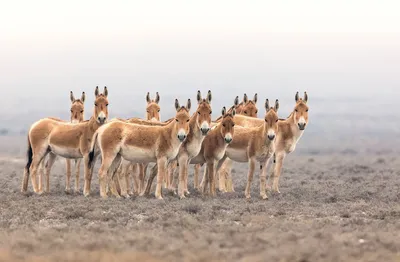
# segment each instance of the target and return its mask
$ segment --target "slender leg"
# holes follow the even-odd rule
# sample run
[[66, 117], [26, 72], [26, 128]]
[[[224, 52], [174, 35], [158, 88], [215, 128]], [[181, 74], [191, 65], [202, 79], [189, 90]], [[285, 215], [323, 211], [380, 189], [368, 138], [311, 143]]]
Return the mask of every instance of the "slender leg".
[[80, 191], [79, 186], [80, 172], [80, 168], [82, 160], [83, 159], [76, 159], [75, 162], [75, 189], [75, 193], [79, 193]]
[[250, 158], [249, 161], [249, 167], [247, 183], [245, 191], [245, 195], [247, 199], [251, 198], [251, 194], [250, 193], [251, 189], [251, 185], [253, 178], [255, 167], [256, 162], [254, 158]]
[[71, 159], [66, 159], [66, 180], [65, 193], [69, 193], [70, 191], [70, 187], [71, 171]]
[[43, 184], [42, 180], [45, 174], [44, 175], [45, 167], [45, 159], [44, 157], [39, 166], [38, 177], [38, 188], [39, 192], [43, 192]]
[[[114, 159], [109, 169], [108, 168], [107, 177], [108, 183], [110, 186], [110, 191], [112, 195], [118, 198], [122, 197], [121, 196], [120, 194], [121, 190], [121, 185], [117, 176], [116, 177], [117, 170], [118, 172], [118, 167], [120, 167], [122, 158], [121, 155], [117, 154]], [[125, 195], [127, 195], [126, 189], [124, 193]], [[123, 185], [124, 183], [124, 181], [120, 181], [122, 182]], [[119, 192], [118, 191], [119, 188]]]
[[273, 192], [280, 193], [278, 185], [279, 183], [279, 178], [281, 174], [282, 169], [283, 161], [285, 157], [285, 154], [279, 154], [277, 155], [276, 156], [276, 160], [275, 167], [272, 173], [271, 174], [271, 180], [273, 180], [272, 189]]
[[194, 167], [194, 187], [195, 189], [199, 189], [199, 178], [200, 166], [199, 164], [195, 164]]
[[162, 187], [163, 177], [165, 176], [167, 167], [167, 163], [168, 163], [166, 158], [159, 158], [157, 161], [158, 168], [157, 177], [157, 182], [155, 196], [158, 199], [163, 199], [162, 194]]
[[[130, 176], [129, 175], [129, 170], [131, 166], [130, 162], [129, 164], [124, 166], [124, 161], [119, 167], [116, 172], [116, 175], [114, 176], [118, 177], [120, 188], [120, 193], [122, 197], [128, 198], [130, 197], [128, 192], [129, 186], [129, 179], [126, 179]], [[128, 173], [123, 172], [126, 171], [128, 172]]]
[[85, 197], [89, 196], [90, 194], [90, 188], [91, 178], [95, 163], [96, 159], [96, 155], [92, 162], [91, 167], [89, 167], [89, 155], [87, 154], [85, 154], [83, 158], [84, 164], [84, 188], [83, 193]]
[[269, 198], [268, 197], [266, 193], [266, 189], [267, 175], [267, 168], [270, 161], [270, 158], [267, 158], [260, 171], [260, 197], [265, 200]]
[[226, 175], [230, 168], [229, 168], [231, 164], [231, 160], [230, 159], [226, 159], [223, 163], [219, 172], [218, 171], [219, 181], [219, 191], [225, 193], [227, 192], [226, 185]]
[[35, 193], [41, 193], [38, 188], [36, 177], [39, 166], [42, 160], [44, 159], [48, 152], [46, 150], [42, 150], [33, 155], [32, 162], [31, 164], [29, 173], [31, 174], [31, 181], [33, 189]]
[[178, 194], [181, 199], [184, 198], [185, 198], [185, 178], [187, 169], [188, 157], [187, 155], [183, 154], [181, 155], [180, 155], [178, 160], [179, 162], [179, 179], [178, 190]]
[[116, 154], [108, 154], [104, 152], [103, 151], [102, 158], [102, 163], [99, 170], [99, 178], [100, 192], [100, 196], [103, 198], [107, 198], [106, 186], [108, 181], [107, 176], [109, 170], [116, 156]]
[[[126, 182], [128, 186], [129, 194], [133, 195], [135, 191], [138, 194], [140, 194], [139, 185], [139, 164], [132, 164], [128, 166], [128, 169], [126, 175]], [[131, 170], [131, 171], [128, 170], [132, 169]]]
[[204, 167], [203, 180], [202, 178], [201, 190], [204, 196], [206, 194], [208, 185], [209, 185], [209, 175], [207, 165]]
[[[145, 189], [144, 181], [148, 165], [148, 163], [140, 163], [138, 167], [139, 167], [138, 177], [137, 181], [138, 185], [137, 184], [138, 189], [137, 189], [139, 193], [143, 192]], [[154, 180], [154, 177], [153, 178]]]
[[214, 179], [215, 179], [215, 161], [210, 162], [212, 163], [207, 163], [208, 174], [210, 187], [210, 196], [215, 197], [216, 195], [216, 187]]
[[143, 195], [149, 195], [151, 190], [151, 186], [154, 179], [158, 172], [158, 164], [156, 164], [156, 166], [155, 164], [151, 170], [150, 175], [147, 182], [146, 187], [146, 189], [140, 194]]
[[49, 155], [49, 157], [46, 166], [46, 185], [45, 190], [48, 194], [49, 192], [49, 183], [50, 171], [56, 159], [56, 155], [50, 152]]

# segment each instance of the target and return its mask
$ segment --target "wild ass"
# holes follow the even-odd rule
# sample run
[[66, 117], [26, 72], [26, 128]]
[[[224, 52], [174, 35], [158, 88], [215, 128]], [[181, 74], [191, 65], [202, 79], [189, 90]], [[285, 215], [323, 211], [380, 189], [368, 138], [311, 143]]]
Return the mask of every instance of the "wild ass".
[[[227, 112], [230, 113], [234, 107], [236, 114], [235, 118], [241, 115], [257, 118], [258, 109], [256, 105], [258, 98], [257, 92], [254, 96], [253, 100], [249, 100], [246, 93], [244, 94], [243, 101], [239, 103], [239, 98], [237, 95], [234, 101], [234, 105]], [[231, 170], [232, 166], [232, 162], [228, 157], [222, 164], [217, 175], [219, 178], [220, 183], [219, 190], [222, 192], [227, 192], [234, 191], [232, 180]], [[194, 187], [199, 189], [199, 179], [200, 165], [195, 165], [194, 170]], [[218, 122], [222, 120], [221, 116], [215, 120]]]
[[[264, 119], [264, 123], [259, 125], [258, 127], [245, 127], [237, 125], [235, 129], [235, 136], [233, 140], [226, 149], [225, 158], [227, 157], [233, 161], [238, 162], [247, 162], [249, 165], [247, 184], [245, 191], [246, 198], [250, 198], [250, 189], [255, 169], [256, 162], [259, 162], [261, 167], [262, 167], [260, 177], [260, 195], [263, 199], [267, 199], [266, 190], [266, 168], [268, 165], [270, 159], [275, 151], [275, 145], [274, 141], [277, 133], [278, 133], [278, 117], [277, 112], [279, 108], [279, 103], [277, 99], [274, 107], [270, 107], [268, 99], [267, 98], [265, 105], [266, 113]], [[222, 165], [224, 159], [220, 161]]]
[[[141, 191], [139, 187], [139, 183], [138, 178], [145, 175], [147, 168], [148, 164], [138, 163], [132, 163], [125, 160], [122, 160], [121, 164], [117, 172], [118, 177], [123, 177], [126, 181], [128, 193], [132, 195], [136, 192], [140, 193]], [[156, 92], [156, 98], [151, 100], [149, 91], [146, 96], [146, 100], [147, 104], [146, 107], [146, 120], [154, 122], [160, 122], [160, 107], [159, 105], [160, 97], [158, 92]], [[133, 119], [129, 120], [128, 118], [127, 122], [133, 123], [138, 122]]]
[[235, 135], [234, 136], [235, 128], [234, 117], [236, 113], [235, 109], [232, 109], [230, 113], [227, 113], [225, 107], [223, 107], [222, 112], [222, 120], [213, 127], [209, 133], [205, 138], [202, 144], [200, 152], [197, 156], [191, 159], [190, 164], [207, 164], [204, 174], [204, 182], [201, 189], [204, 195], [207, 190], [207, 186], [210, 185], [210, 195], [214, 197], [216, 193], [214, 180], [216, 173], [220, 167], [221, 162], [219, 162], [225, 155], [225, 151], [228, 146], [234, 139]]
[[[78, 123], [83, 121], [84, 117], [84, 110], [85, 92], [82, 92], [82, 95], [80, 99], [75, 99], [72, 91], [70, 91], [70, 98], [71, 102], [70, 113], [70, 123]], [[71, 167], [71, 160], [66, 158], [66, 166], [67, 170], [66, 175], [66, 192], [69, 192], [70, 187]], [[79, 191], [79, 184], [80, 164], [80, 159], [75, 161], [75, 172], [76, 176], [75, 189], [76, 192]], [[39, 191], [42, 191], [42, 177], [44, 176], [45, 164], [45, 160], [43, 160], [40, 165], [40, 171], [38, 171], [39, 179]], [[61, 118], [60, 121], [64, 121]]]
[[[212, 112], [210, 104], [212, 97], [211, 91], [209, 89], [206, 99], [202, 99], [201, 92], [198, 90], [197, 97], [198, 107], [196, 111], [190, 119], [189, 126], [190, 130], [188, 136], [180, 148], [176, 161], [171, 161], [168, 168], [167, 183], [167, 187], [171, 190], [170, 183], [171, 176], [174, 172], [174, 170], [179, 164], [179, 177], [178, 194], [180, 198], [185, 198], [185, 193], [188, 194], [187, 186], [188, 176], [188, 166], [191, 159], [199, 154], [201, 147], [203, 141], [207, 135], [210, 129]], [[150, 194], [151, 185], [157, 171], [157, 165], [152, 170], [151, 176], [149, 177], [144, 194]]]
[[36, 180], [36, 173], [41, 162], [48, 153], [49, 159], [46, 168], [46, 179], [47, 177], [46, 191], [49, 191], [49, 173], [57, 155], [67, 158], [77, 159], [84, 158], [85, 171], [84, 169], [85, 183], [84, 193], [87, 197], [90, 188], [86, 181], [92, 176], [88, 166], [88, 155], [93, 135], [98, 128], [107, 121], [108, 115], [108, 101], [107, 97], [108, 93], [106, 86], [103, 94], [99, 94], [99, 90], [96, 86], [95, 93], [96, 99], [95, 99], [93, 116], [87, 121], [76, 124], [72, 124], [49, 118], [42, 119], [33, 124], [28, 135], [28, 152], [27, 150], [28, 160], [25, 168], [21, 192], [27, 192], [29, 175], [31, 175], [32, 186], [35, 193], [42, 193], [38, 188]]
[[308, 114], [309, 108], [307, 104], [308, 100], [307, 92], [304, 92], [304, 97], [302, 98], [299, 97], [298, 91], [295, 96], [296, 104], [293, 111], [287, 119], [278, 121], [279, 130], [276, 139], [276, 147], [274, 159], [274, 167], [269, 179], [273, 180], [272, 191], [275, 192], [280, 193], [278, 186], [282, 168], [283, 161], [287, 155], [294, 151], [298, 142], [303, 134], [305, 129], [308, 124]]
[[[101, 197], [106, 198], [106, 183], [108, 179], [107, 174], [113, 173], [113, 169], [119, 165], [122, 158], [126, 160], [138, 163], [145, 163], [156, 162], [158, 166], [157, 183], [155, 197], [162, 200], [162, 195], [161, 188], [168, 162], [176, 158], [182, 143], [186, 138], [189, 131], [189, 114], [191, 103], [189, 99], [186, 107], [180, 105], [176, 98], [175, 103], [176, 112], [175, 120], [164, 126], [152, 126], [133, 124], [120, 121], [114, 121], [107, 124], [100, 128], [96, 133], [92, 142], [89, 165], [93, 167], [96, 151], [97, 150], [101, 153], [102, 161], [99, 172], [100, 188], [100, 193]], [[120, 179], [121, 192], [126, 192], [125, 179]]]

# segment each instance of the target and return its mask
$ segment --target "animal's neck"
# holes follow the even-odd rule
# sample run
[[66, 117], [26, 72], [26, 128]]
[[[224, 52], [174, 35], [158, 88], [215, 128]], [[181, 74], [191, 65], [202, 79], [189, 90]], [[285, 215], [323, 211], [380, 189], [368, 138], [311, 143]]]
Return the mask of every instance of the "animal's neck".
[[188, 138], [191, 137], [193, 137], [198, 138], [202, 136], [200, 128], [197, 123], [198, 123], [198, 114], [196, 113], [194, 113], [190, 119], [189, 124], [190, 132], [189, 130]]
[[91, 117], [88, 123], [88, 125], [91, 132], [92, 130], [93, 134], [100, 126], [101, 125], [97, 122], [95, 117]]
[[296, 142], [300, 139], [304, 132], [304, 130], [300, 130], [296, 124], [295, 121], [294, 112], [292, 112], [288, 119], [288, 124], [289, 122], [292, 133], [293, 137], [296, 141]]

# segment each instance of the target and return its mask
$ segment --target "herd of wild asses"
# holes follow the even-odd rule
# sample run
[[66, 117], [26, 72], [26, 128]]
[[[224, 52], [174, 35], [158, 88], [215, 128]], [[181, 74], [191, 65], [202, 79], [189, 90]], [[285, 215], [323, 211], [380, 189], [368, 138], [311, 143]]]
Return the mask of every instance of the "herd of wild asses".
[[[188, 195], [188, 164], [194, 164], [194, 188], [200, 190], [203, 194], [216, 195], [216, 185], [222, 193], [234, 190], [231, 174], [232, 161], [248, 163], [247, 184], [245, 190], [245, 197], [250, 198], [251, 184], [256, 167], [260, 166], [260, 197], [268, 200], [267, 189], [279, 193], [279, 178], [281, 174], [283, 162], [287, 154], [293, 152], [308, 123], [308, 96], [305, 91], [303, 98], [296, 92], [293, 112], [285, 119], [278, 119], [279, 100], [272, 103], [266, 98], [265, 105], [265, 114], [263, 118], [257, 118], [257, 93], [251, 101], [245, 93], [242, 103], [237, 96], [233, 106], [228, 109], [223, 107], [220, 115], [215, 121], [211, 120], [211, 91], [203, 98], [201, 92], [197, 91], [197, 107], [194, 113], [190, 116], [191, 104], [190, 98], [184, 106], [175, 99], [176, 116], [161, 123], [160, 118], [159, 93], [153, 100], [147, 92], [146, 119], [137, 118], [123, 119], [119, 118], [108, 120], [108, 91], [106, 86], [102, 94], [96, 86], [93, 115], [89, 120], [84, 120], [84, 111], [85, 93], [77, 100], [71, 91], [71, 118], [69, 122], [56, 118], [44, 118], [34, 123], [29, 129], [28, 138], [27, 163], [25, 167], [21, 191], [27, 192], [29, 176], [35, 193], [50, 192], [49, 183], [50, 171], [58, 155], [66, 158], [67, 167], [65, 192], [70, 192], [71, 160], [75, 159], [75, 192], [79, 192], [79, 168], [82, 157], [84, 164], [84, 182], [83, 195], [89, 196], [94, 165], [97, 159], [101, 159], [101, 165], [98, 173], [101, 197], [105, 198], [110, 194], [119, 197], [128, 197], [133, 194], [144, 195], [150, 194], [153, 179], [157, 176], [155, 194], [155, 198], [162, 199], [162, 187], [176, 192], [181, 199]], [[267, 181], [267, 167], [272, 157], [273, 165], [269, 181]], [[149, 177], [145, 179], [148, 163], [156, 163], [149, 173]], [[199, 184], [199, 169], [204, 164], [204, 176]], [[45, 189], [42, 188], [42, 177], [45, 173]]]

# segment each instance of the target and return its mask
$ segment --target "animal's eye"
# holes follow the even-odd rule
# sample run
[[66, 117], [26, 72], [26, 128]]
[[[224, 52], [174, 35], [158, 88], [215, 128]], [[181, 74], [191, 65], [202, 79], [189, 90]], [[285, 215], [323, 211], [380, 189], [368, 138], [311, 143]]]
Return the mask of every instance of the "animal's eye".
[[307, 108], [306, 112], [310, 111], [308, 110]]
[[247, 114], [247, 111], [244, 111], [245, 114]]
[[72, 113], [73, 111], [71, 108], [70, 112]]
[[234, 125], [236, 124], [232, 124], [232, 127], [236, 126]]
[[224, 128], [225, 126], [225, 124], [221, 124], [223, 125]]
[[295, 112], [298, 112], [297, 108], [296, 110], [295, 108]]
[[268, 123], [268, 121], [269, 120], [265, 119], [265, 122]]
[[83, 111], [85, 110], [81, 110], [81, 113], [85, 112]]
[[188, 118], [186, 122], [189, 122], [189, 120]]
[[95, 106], [97, 106], [97, 103], [95, 103]]
[[258, 110], [256, 110], [255, 113], [258, 113]]
[[198, 111], [199, 116], [200, 114], [200, 112]]
[[107, 102], [106, 106], [110, 105], [108, 104]]
[[212, 111], [210, 111], [210, 116], [212, 113]]
[[178, 121], [179, 123], [178, 119], [175, 119], [177, 123]]
[[278, 119], [275, 121], [278, 122], [280, 120]]
[[158, 112], [160, 112], [160, 109], [158, 109]]
[[147, 113], [149, 113], [149, 110], [146, 110]]

